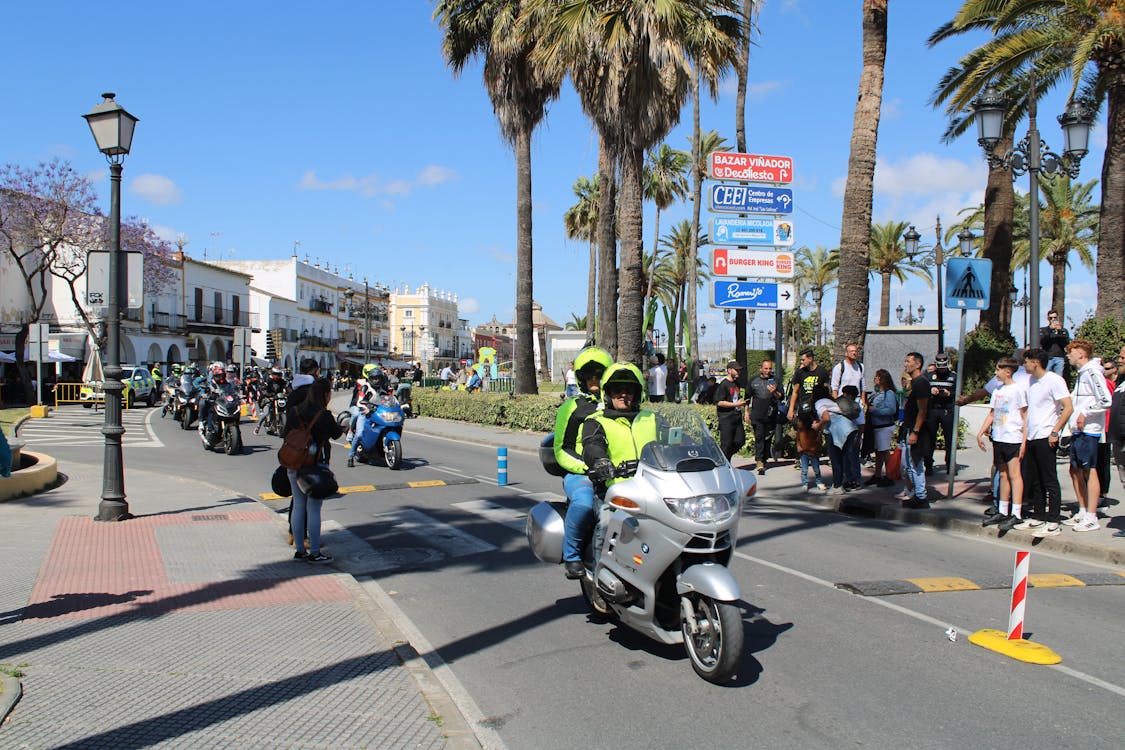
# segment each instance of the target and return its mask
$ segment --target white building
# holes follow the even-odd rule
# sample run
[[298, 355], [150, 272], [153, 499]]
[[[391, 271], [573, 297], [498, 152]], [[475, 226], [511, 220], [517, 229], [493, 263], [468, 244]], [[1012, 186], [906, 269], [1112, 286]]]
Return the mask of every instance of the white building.
[[446, 291], [432, 289], [427, 282], [412, 292], [406, 287], [392, 291], [390, 295], [392, 348], [398, 351], [400, 358], [409, 361], [420, 362], [426, 371], [439, 371], [446, 366], [458, 361], [466, 352], [467, 341], [471, 341], [460, 328], [458, 310], [458, 296]]

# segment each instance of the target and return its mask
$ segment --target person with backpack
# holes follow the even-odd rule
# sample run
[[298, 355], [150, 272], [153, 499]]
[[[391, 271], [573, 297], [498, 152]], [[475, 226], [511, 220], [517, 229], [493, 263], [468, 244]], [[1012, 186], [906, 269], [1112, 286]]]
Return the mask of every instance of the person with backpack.
[[[331, 563], [333, 558], [322, 552], [320, 544], [321, 530], [321, 505], [324, 498], [312, 497], [302, 486], [298, 474], [307, 466], [320, 466], [327, 467], [330, 441], [341, 436], [343, 429], [333, 417], [328, 407], [332, 391], [331, 383], [326, 379], [317, 379], [306, 386], [305, 396], [297, 406], [287, 411], [287, 420], [282, 433], [283, 445], [279, 452], [279, 459], [286, 468], [292, 491], [290, 522], [293, 538], [299, 542], [293, 559], [316, 564]], [[309, 547], [306, 553], [303, 543], [307, 531]], [[308, 456], [297, 459], [294, 454]]]
[[826, 369], [816, 364], [813, 350], [806, 348], [799, 353], [799, 366], [790, 384], [790, 398], [787, 419], [792, 422], [796, 420], [797, 443], [811, 442], [812, 438], [807, 436], [803, 442], [801, 433], [812, 429], [811, 425], [818, 420], [814, 405], [815, 400], [813, 392], [817, 385], [824, 386], [829, 397], [830, 375]]

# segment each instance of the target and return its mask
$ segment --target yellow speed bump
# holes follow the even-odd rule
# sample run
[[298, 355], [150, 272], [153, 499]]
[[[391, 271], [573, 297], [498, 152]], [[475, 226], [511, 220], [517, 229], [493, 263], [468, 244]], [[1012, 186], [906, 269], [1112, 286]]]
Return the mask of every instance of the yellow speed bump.
[[926, 578], [910, 578], [906, 580], [920, 588], [925, 593], [932, 593], [958, 591], [980, 590], [980, 586], [968, 579], [957, 577], [928, 577]]
[[1028, 578], [1029, 584], [1035, 588], [1087, 586], [1084, 582], [1072, 576], [1064, 574], [1029, 574]]
[[406, 483], [409, 488], [419, 488], [443, 486], [447, 484], [444, 480], [425, 480], [423, 481], [411, 481]]
[[974, 644], [1020, 661], [1027, 663], [1042, 665], [1051, 665], [1060, 663], [1063, 659], [1049, 647], [1022, 639], [1008, 640], [1007, 635], [1004, 631], [989, 629], [983, 629], [969, 636], [969, 641]]

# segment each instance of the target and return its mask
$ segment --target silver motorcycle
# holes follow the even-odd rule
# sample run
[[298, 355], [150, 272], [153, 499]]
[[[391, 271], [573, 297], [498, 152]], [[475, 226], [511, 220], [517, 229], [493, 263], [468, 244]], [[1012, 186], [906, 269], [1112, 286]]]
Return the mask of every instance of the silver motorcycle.
[[[737, 539], [737, 528], [743, 504], [757, 491], [753, 473], [732, 468], [699, 415], [687, 412], [668, 417], [661, 415], [657, 439], [643, 448], [637, 461], [615, 467], [617, 475], [630, 477], [611, 485], [602, 498], [594, 540], [586, 546], [586, 574], [580, 581], [582, 593], [591, 611], [624, 624], [663, 644], [683, 643], [696, 674], [712, 683], [724, 683], [738, 672], [743, 650], [743, 624], [739, 607], [740, 589], [728, 567]], [[532, 551], [540, 561], [561, 564], [566, 503], [541, 502], [530, 510], [525, 530]], [[560, 474], [546, 438], [539, 457], [550, 474]]]

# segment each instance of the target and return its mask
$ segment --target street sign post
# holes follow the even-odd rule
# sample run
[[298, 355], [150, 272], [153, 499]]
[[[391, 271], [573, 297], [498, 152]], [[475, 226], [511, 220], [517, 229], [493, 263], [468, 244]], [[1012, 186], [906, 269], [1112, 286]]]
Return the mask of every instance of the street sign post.
[[773, 278], [788, 279], [793, 278], [795, 272], [794, 255], [789, 252], [783, 252], [726, 248], [714, 248], [711, 254], [711, 271], [713, 276], [730, 276], [756, 278]]
[[733, 185], [721, 183], [711, 183], [708, 189], [709, 210], [713, 212], [751, 214], [790, 214], [793, 209], [793, 194], [791, 189], [751, 185]]
[[944, 306], [949, 309], [974, 310], [981, 310], [989, 308], [992, 270], [992, 261], [988, 259], [955, 257], [945, 259], [946, 268]]
[[708, 237], [711, 244], [729, 244], [741, 246], [757, 246], [788, 247], [794, 245], [794, 224], [792, 220], [773, 217], [756, 216], [754, 217], [715, 217], [710, 219]]
[[35, 363], [35, 379], [37, 384], [36, 393], [37, 405], [42, 406], [42, 363], [49, 360], [49, 324], [34, 323], [29, 325], [29, 329], [27, 342], [28, 358]]
[[244, 371], [250, 354], [251, 346], [251, 330], [246, 327], [235, 327], [233, 331], [232, 354], [232, 361], [238, 364], [239, 368], [240, 377], [244, 377]]
[[761, 309], [776, 310], [792, 310], [796, 308], [797, 296], [793, 285], [767, 282], [755, 282], [740, 280], [720, 280], [712, 282], [712, 306], [717, 308], [757, 310]]
[[[92, 308], [104, 307], [108, 305], [109, 293], [109, 251], [90, 251], [88, 254], [86, 280], [87, 285], [86, 300], [87, 305]], [[139, 252], [122, 252], [122, 262], [126, 275], [125, 298], [121, 300], [121, 308], [141, 308], [143, 300], [143, 254]]]
[[793, 162], [792, 157], [728, 152], [711, 152], [707, 162], [709, 176], [714, 179], [747, 182], [764, 182], [789, 184], [793, 179]]

